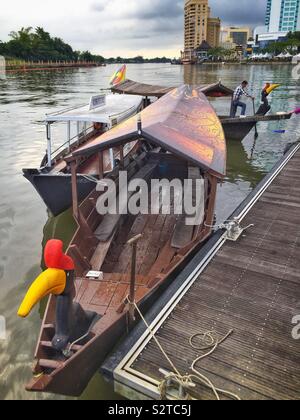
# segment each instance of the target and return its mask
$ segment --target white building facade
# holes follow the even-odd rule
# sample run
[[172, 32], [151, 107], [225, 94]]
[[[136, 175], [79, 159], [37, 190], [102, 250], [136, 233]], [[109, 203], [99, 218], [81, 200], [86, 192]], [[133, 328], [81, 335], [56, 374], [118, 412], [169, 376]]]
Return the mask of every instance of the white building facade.
[[266, 24], [269, 33], [286, 32], [291, 32], [300, 31], [300, 0], [267, 0]]

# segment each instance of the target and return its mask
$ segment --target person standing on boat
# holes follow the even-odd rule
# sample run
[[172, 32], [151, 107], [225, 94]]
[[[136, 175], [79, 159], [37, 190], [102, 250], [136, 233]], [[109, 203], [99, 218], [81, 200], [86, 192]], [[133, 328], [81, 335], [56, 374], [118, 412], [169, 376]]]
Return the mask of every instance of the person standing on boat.
[[267, 82], [261, 93], [261, 105], [257, 113], [259, 115], [265, 115], [266, 113], [270, 111], [271, 107], [269, 103], [268, 97], [270, 93], [269, 90], [271, 86], [271, 84]]
[[234, 92], [233, 97], [231, 109], [231, 117], [235, 117], [237, 112], [238, 107], [242, 108], [241, 115], [241, 117], [245, 117], [246, 113], [246, 109], [247, 107], [246, 103], [242, 102], [241, 100], [242, 96], [245, 96], [249, 98], [254, 99], [255, 98], [251, 96], [246, 89], [247, 89], [248, 83], [247, 81], [243, 81], [242, 84], [237, 87]]

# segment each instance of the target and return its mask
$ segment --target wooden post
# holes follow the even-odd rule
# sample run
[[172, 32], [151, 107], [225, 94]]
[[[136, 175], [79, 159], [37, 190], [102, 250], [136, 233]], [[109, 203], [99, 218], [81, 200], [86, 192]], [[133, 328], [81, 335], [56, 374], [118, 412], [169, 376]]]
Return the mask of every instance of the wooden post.
[[123, 145], [121, 145], [119, 150], [120, 156], [120, 168], [123, 169], [124, 167], [124, 149]]
[[215, 207], [216, 199], [218, 184], [218, 180], [215, 176], [208, 174], [207, 175], [207, 176], [211, 186], [210, 196], [208, 212], [207, 211], [206, 224], [209, 225], [213, 225], [215, 212]]
[[129, 315], [130, 321], [134, 322], [135, 320], [135, 297], [136, 275], [136, 265], [137, 249], [137, 245], [138, 241], [142, 238], [142, 234], [139, 234], [126, 243], [132, 246], [132, 251], [131, 272], [131, 280], [130, 284], [129, 303]]
[[73, 215], [76, 221], [79, 223], [79, 210], [78, 195], [77, 176], [77, 164], [76, 160], [72, 160], [70, 164], [71, 165], [72, 183], [72, 197], [73, 211]]
[[103, 156], [103, 152], [99, 152], [98, 157], [99, 163], [98, 161], [99, 167], [98, 171], [99, 173], [99, 179], [103, 179], [104, 175], [104, 167]]

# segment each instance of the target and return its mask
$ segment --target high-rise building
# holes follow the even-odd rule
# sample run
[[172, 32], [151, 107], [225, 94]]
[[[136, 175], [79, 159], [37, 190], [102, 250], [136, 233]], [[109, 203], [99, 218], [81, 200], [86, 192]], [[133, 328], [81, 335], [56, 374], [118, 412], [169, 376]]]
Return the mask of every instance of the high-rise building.
[[184, 38], [185, 36], [184, 45], [184, 57], [188, 60], [192, 57], [197, 49], [204, 41], [208, 42], [211, 47], [217, 47], [219, 43], [221, 22], [219, 18], [210, 18], [210, 9], [208, 0], [185, 0], [184, 19], [185, 19]]
[[266, 25], [268, 29], [268, 32], [274, 33], [279, 32], [292, 32], [300, 30], [300, 0], [268, 0], [267, 2], [266, 21]]
[[204, 41], [206, 41], [207, 37], [208, 19], [210, 15], [210, 11], [208, 3], [208, 0], [186, 0], [185, 3], [185, 50], [194, 50]]
[[207, 35], [207, 41], [210, 46], [214, 48], [219, 46], [220, 42], [221, 22], [222, 21], [218, 18], [210, 18], [212, 17], [208, 18]]

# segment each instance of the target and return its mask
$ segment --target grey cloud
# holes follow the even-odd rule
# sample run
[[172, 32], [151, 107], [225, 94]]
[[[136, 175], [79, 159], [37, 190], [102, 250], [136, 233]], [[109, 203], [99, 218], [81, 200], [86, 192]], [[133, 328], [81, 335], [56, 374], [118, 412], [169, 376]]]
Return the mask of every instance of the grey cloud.
[[[9, 32], [18, 26], [33, 26], [42, 25], [52, 33], [61, 37], [78, 49], [90, 49], [94, 52], [109, 55], [111, 50], [120, 51], [121, 56], [124, 49], [134, 54], [138, 51], [147, 55], [148, 50], [155, 50], [162, 51], [171, 49], [179, 52], [183, 45], [183, 37], [184, 19], [183, 12], [184, 0], [86, 0], [86, 15], [79, 16], [71, 11], [68, 17], [69, 25], [65, 25], [66, 17], [61, 13], [56, 13], [55, 17], [50, 18], [44, 14], [33, 19], [30, 15], [18, 19], [18, 25], [2, 14], [0, 18], [0, 39], [6, 40]], [[242, 25], [257, 26], [263, 24], [266, 6], [266, 0], [209, 0], [213, 16], [221, 18], [223, 25]], [[68, 4], [71, 0], [60, 0], [62, 4]]]
[[130, 13], [131, 17], [138, 19], [150, 19], [163, 18], [170, 19], [180, 17], [182, 17], [183, 13], [183, 0], [144, 0], [137, 3], [136, 9], [134, 12]]
[[265, 14], [266, 10], [266, 1], [262, 0], [209, 0], [212, 8], [213, 15], [221, 18], [224, 24], [235, 25], [241, 25], [258, 26], [264, 23]]

